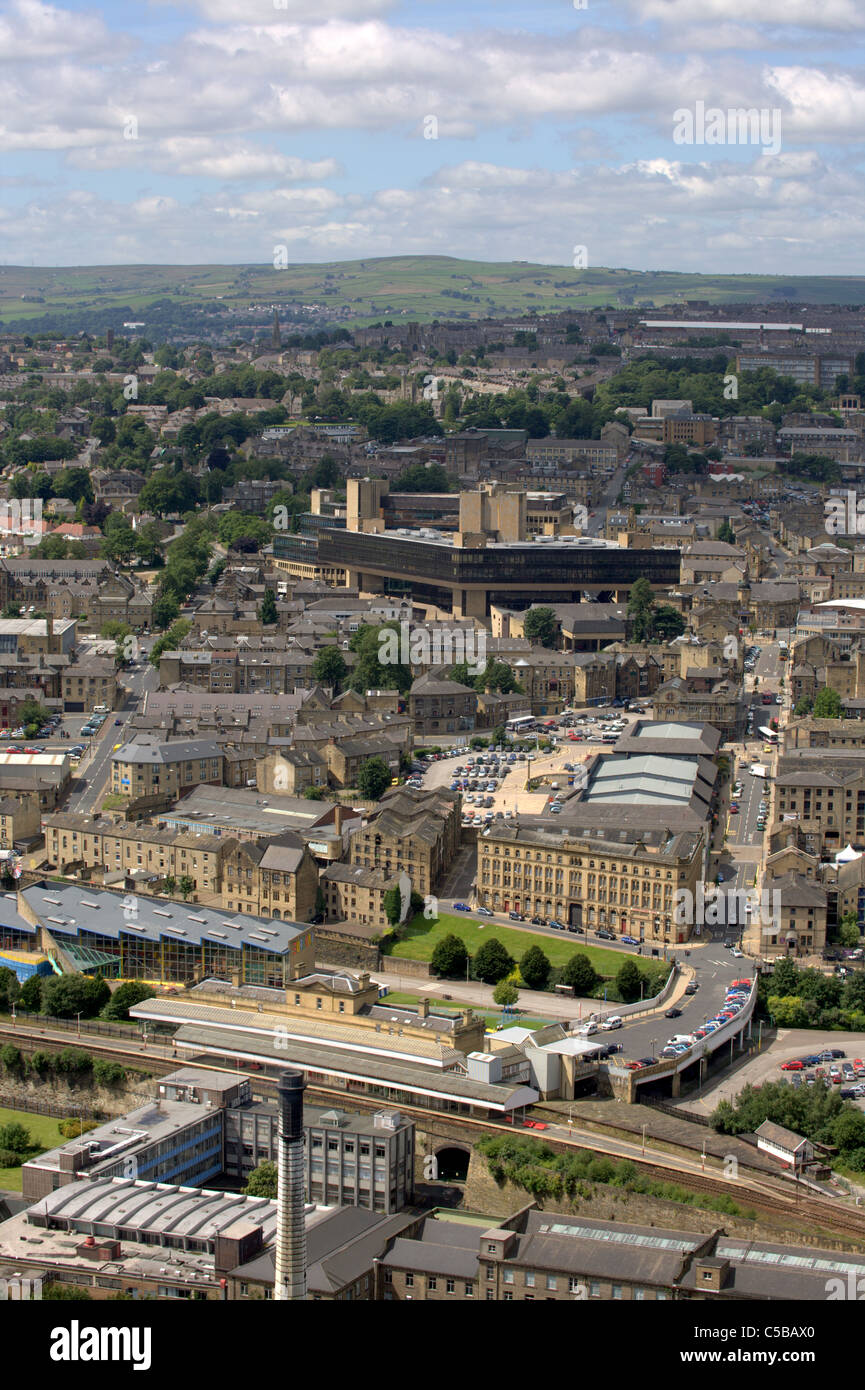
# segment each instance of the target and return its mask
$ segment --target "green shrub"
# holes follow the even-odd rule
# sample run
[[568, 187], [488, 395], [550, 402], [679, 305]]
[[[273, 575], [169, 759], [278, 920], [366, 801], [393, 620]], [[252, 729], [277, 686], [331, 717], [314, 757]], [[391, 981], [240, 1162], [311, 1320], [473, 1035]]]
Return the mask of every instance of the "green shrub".
[[0, 1149], [0, 1169], [12, 1168], [19, 1167], [23, 1160], [21, 1154], [9, 1149]]
[[32, 1138], [28, 1130], [19, 1121], [12, 1121], [0, 1128], [0, 1148], [22, 1154], [28, 1152], [33, 1146]]
[[73, 1117], [58, 1122], [58, 1128], [61, 1134], [65, 1138], [75, 1138], [85, 1133], [98, 1127], [99, 1122], [94, 1120], [80, 1120]]

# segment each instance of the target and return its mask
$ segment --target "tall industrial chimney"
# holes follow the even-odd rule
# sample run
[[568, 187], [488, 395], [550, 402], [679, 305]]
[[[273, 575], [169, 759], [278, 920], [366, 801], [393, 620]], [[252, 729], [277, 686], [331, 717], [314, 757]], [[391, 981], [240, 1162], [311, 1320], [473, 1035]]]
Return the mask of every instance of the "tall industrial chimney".
[[279, 1112], [277, 1222], [274, 1300], [303, 1300], [307, 1298], [303, 1130], [303, 1093], [306, 1085], [302, 1071], [288, 1070], [281, 1073], [278, 1082]]

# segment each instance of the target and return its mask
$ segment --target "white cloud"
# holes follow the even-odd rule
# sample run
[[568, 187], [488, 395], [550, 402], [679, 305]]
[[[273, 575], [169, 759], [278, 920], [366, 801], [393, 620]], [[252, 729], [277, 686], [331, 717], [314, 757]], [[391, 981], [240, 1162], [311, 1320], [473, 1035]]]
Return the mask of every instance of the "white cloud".
[[129, 205], [81, 193], [35, 200], [25, 208], [7, 208], [2, 225], [5, 257], [29, 260], [33, 247], [45, 247], [45, 263], [252, 261], [270, 265], [275, 245], [289, 245], [292, 259], [317, 261], [358, 256], [424, 253], [570, 265], [575, 244], [587, 245], [590, 265], [769, 273], [859, 273], [865, 222], [865, 175], [852, 167], [839, 172], [813, 154], [765, 159], [756, 154], [750, 163], [650, 160], [595, 166], [591, 176], [470, 161], [444, 167], [410, 187], [382, 186], [372, 192], [341, 195], [322, 187], [273, 189], [184, 202], [147, 190]]
[[865, 12], [858, 0], [761, 0], [756, 6], [753, 0], [632, 0], [632, 7], [641, 20], [673, 25], [694, 24], [712, 26], [740, 20], [749, 24], [793, 26], [811, 30], [827, 29], [840, 31], [865, 28]]
[[61, 58], [74, 53], [84, 54], [94, 59], [127, 47], [126, 38], [111, 34], [101, 18], [95, 14], [72, 13], [37, 0], [11, 0], [7, 13], [0, 17], [0, 62], [19, 63]]

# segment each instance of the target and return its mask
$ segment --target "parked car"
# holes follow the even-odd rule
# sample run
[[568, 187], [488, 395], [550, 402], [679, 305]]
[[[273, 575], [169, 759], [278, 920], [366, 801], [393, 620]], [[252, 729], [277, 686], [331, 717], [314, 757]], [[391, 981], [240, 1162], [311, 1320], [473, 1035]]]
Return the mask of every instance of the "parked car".
[[[486, 917], [491, 917], [495, 914], [488, 908], [482, 905], [476, 909], [479, 914]], [[479, 820], [481, 818], [475, 818]]]
[[792, 1059], [781, 1064], [781, 1070], [790, 1071], [799, 1071], [804, 1069], [804, 1065], [799, 1059]]
[[615, 940], [616, 938], [614, 933], [602, 929], [598, 929], [595, 934], [598, 938], [605, 940]]
[[460, 912], [466, 912], [466, 913], [471, 911], [469, 905], [463, 902], [456, 902], [454, 905], [454, 910]]
[[623, 935], [621, 939], [625, 944], [637, 945], [641, 944], [640, 943], [639, 939], [629, 935]]
[[526, 920], [524, 915], [516, 911], [510, 911], [509, 916], [510, 920], [518, 921], [522, 922]]

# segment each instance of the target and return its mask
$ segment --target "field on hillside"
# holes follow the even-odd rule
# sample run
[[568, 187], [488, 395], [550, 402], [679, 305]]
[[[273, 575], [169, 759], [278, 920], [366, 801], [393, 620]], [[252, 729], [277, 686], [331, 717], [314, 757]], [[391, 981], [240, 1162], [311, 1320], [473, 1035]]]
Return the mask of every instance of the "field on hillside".
[[198, 309], [206, 300], [236, 314], [250, 307], [316, 305], [327, 312], [324, 321], [361, 325], [386, 319], [474, 318], [610, 305], [652, 308], [692, 299], [734, 303], [759, 302], [782, 305], [785, 301], [850, 304], [865, 302], [865, 277], [779, 277], [756, 275], [726, 276], [596, 267], [579, 270], [572, 267], [472, 261], [442, 256], [396, 256], [320, 264], [290, 265], [283, 269], [259, 265], [39, 267], [0, 266], [0, 320], [9, 325], [47, 315], [70, 315], [70, 327], [86, 327], [87, 316], [123, 306], [146, 321], [147, 306], [163, 298]]
[[[59, 1121], [53, 1118], [7, 1108], [0, 1108], [0, 1127], [16, 1121], [22, 1124], [30, 1133], [34, 1147], [26, 1157], [31, 1157], [65, 1142], [59, 1130]], [[22, 1187], [22, 1174], [21, 1167], [0, 1168], [0, 1188], [20, 1192]]]

